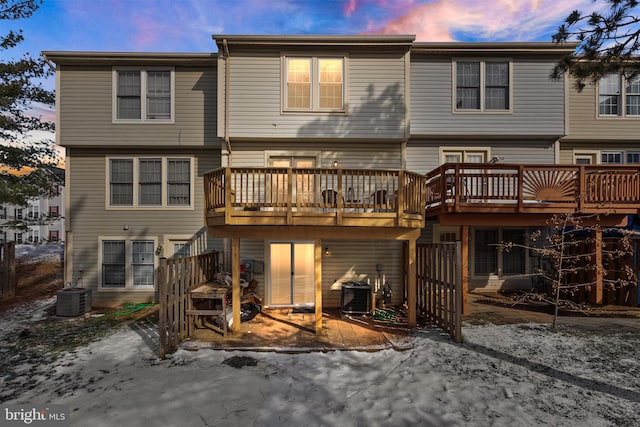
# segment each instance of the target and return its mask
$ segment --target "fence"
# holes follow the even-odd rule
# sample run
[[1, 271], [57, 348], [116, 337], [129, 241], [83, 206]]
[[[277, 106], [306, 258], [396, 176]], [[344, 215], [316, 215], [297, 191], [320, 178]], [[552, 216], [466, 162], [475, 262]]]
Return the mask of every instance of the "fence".
[[17, 291], [17, 280], [15, 266], [15, 242], [9, 242], [0, 244], [0, 297], [6, 298], [15, 296]]
[[181, 339], [185, 338], [188, 333], [188, 328], [186, 312], [187, 308], [187, 301], [189, 290], [211, 279], [217, 271], [219, 263], [219, 252], [213, 252], [196, 256], [176, 259], [161, 258], [159, 268], [159, 332], [160, 336], [159, 353], [161, 359], [178, 344]]
[[417, 245], [417, 285], [418, 289], [417, 308], [418, 314], [425, 316], [429, 321], [449, 333], [457, 343], [462, 341], [461, 324], [462, 318], [461, 243], [452, 243], [422, 244]]

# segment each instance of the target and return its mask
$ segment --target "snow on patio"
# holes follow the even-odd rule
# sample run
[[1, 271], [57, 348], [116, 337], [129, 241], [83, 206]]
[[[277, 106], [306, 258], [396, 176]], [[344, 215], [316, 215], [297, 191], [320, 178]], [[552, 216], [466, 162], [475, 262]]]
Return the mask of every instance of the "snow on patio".
[[[159, 360], [149, 344], [148, 329], [135, 324], [116, 329], [114, 333], [52, 360], [12, 360], [4, 353], [1, 364], [12, 363], [21, 365], [18, 370], [1, 369], [0, 391], [10, 385], [14, 389], [9, 400], [0, 399], [0, 404], [69, 405], [71, 425], [96, 427], [103, 426], [296, 425], [431, 426], [464, 425], [526, 426], [543, 424], [570, 426], [640, 425], [640, 334], [637, 329], [602, 330], [595, 333], [563, 326], [556, 333], [539, 324], [469, 326], [464, 328], [464, 344], [456, 344], [436, 330], [417, 330], [413, 348], [407, 351], [385, 350], [377, 352], [338, 351], [292, 354], [269, 352], [189, 351], [181, 349], [166, 360]], [[12, 310], [0, 315], [0, 346], [22, 329], [40, 318], [43, 305], [34, 304], [29, 315], [23, 310]], [[222, 362], [236, 356], [244, 357], [234, 362], [256, 362], [255, 366], [232, 367]]]

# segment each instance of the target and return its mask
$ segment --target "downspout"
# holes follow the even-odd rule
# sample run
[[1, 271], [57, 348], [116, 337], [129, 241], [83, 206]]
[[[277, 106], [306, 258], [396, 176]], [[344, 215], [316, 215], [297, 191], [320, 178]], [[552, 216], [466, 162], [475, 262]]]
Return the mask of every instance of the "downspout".
[[223, 39], [223, 44], [225, 60], [225, 96], [224, 100], [225, 116], [225, 122], [224, 139], [226, 146], [227, 152], [227, 166], [232, 166], [231, 156], [232, 158], [232, 148], [230, 143], [229, 130], [229, 86], [230, 88], [229, 67], [230, 57], [227, 39]]
[[[222, 158], [222, 166], [231, 167], [232, 165], [232, 148], [230, 143], [229, 130], [229, 85], [229, 65], [230, 57], [227, 39], [223, 38], [223, 49], [225, 60], [224, 104], [224, 109], [225, 113], [224, 120], [224, 140], [226, 147], [226, 162]], [[228, 238], [223, 238], [223, 244], [224, 252], [223, 265], [226, 271], [232, 271], [232, 241]], [[235, 328], [240, 325], [234, 325]]]

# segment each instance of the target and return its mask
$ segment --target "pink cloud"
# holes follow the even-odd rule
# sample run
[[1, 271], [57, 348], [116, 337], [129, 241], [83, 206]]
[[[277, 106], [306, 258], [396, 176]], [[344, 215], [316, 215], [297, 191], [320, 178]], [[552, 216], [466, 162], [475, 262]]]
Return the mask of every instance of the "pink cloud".
[[367, 32], [385, 34], [416, 34], [417, 41], [452, 41], [456, 32], [472, 33], [476, 38], [485, 39], [531, 40], [566, 17], [572, 10], [577, 9], [589, 11], [595, 9], [597, 5], [590, 0], [567, 0], [560, 2], [553, 0], [495, 0], [489, 1], [467, 0], [437, 0], [413, 7], [404, 15], [381, 26], [371, 25]]

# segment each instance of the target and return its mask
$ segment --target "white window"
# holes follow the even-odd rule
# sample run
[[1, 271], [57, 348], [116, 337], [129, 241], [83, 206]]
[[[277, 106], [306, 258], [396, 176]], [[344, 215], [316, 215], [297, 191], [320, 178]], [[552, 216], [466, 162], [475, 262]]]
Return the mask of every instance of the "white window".
[[35, 205], [32, 205], [28, 207], [28, 211], [27, 214], [29, 219], [38, 219], [39, 217], [39, 206]]
[[623, 164], [623, 152], [621, 151], [605, 151], [601, 152], [601, 164]]
[[16, 208], [15, 211], [15, 218], [16, 220], [20, 220], [23, 219], [23, 209], [21, 208]]
[[0, 207], [0, 219], [6, 219], [7, 217], [7, 208], [5, 207]]
[[461, 60], [454, 62], [455, 102], [454, 111], [481, 111], [488, 112], [511, 111], [511, 62], [507, 60]]
[[28, 231], [27, 236], [29, 243], [33, 243], [36, 244], [40, 242], [40, 234], [38, 229], [31, 229], [31, 227]]
[[100, 265], [101, 289], [152, 289], [155, 284], [155, 240], [137, 240], [121, 238], [101, 238], [100, 243], [101, 261]]
[[23, 233], [21, 232], [17, 232], [19, 233], [15, 233], [14, 238], [15, 242], [18, 244], [22, 244], [23, 242]]
[[57, 230], [49, 230], [49, 241], [51, 242], [55, 242], [59, 241], [59, 231]]
[[162, 122], [172, 122], [174, 107], [174, 70], [170, 68], [136, 69], [127, 68], [113, 70], [114, 104], [113, 115], [116, 122], [143, 122], [147, 121]]
[[108, 158], [108, 169], [109, 173], [107, 206], [113, 208], [161, 208], [165, 207], [180, 208], [191, 208], [193, 204], [194, 181], [192, 159], [176, 157], [174, 158], [143, 157], [139, 158]]
[[179, 242], [177, 241], [172, 242], [173, 246], [172, 251], [173, 249], [173, 258], [182, 258], [192, 256], [191, 243], [192, 242], [186, 241]]
[[4, 231], [0, 231], [0, 243], [6, 243], [7, 241], [7, 233]]
[[345, 57], [328, 57], [317, 56], [313, 57], [284, 57], [284, 90], [283, 103], [285, 111], [316, 111], [341, 112], [345, 111]]
[[440, 153], [440, 160], [441, 164], [448, 163], [484, 163], [488, 161], [490, 154], [490, 149], [482, 147], [477, 148], [473, 147], [467, 148], [457, 148], [453, 147], [451, 148], [441, 148]]
[[604, 117], [640, 117], [640, 75], [630, 79], [621, 74], [609, 74], [600, 79], [598, 83], [598, 92], [599, 116]]
[[138, 202], [140, 206], [162, 206], [162, 159], [150, 158], [139, 159]]
[[640, 162], [640, 152], [638, 151], [631, 151], [627, 152], [627, 163], [630, 164], [639, 164]]

